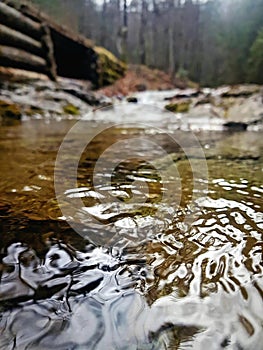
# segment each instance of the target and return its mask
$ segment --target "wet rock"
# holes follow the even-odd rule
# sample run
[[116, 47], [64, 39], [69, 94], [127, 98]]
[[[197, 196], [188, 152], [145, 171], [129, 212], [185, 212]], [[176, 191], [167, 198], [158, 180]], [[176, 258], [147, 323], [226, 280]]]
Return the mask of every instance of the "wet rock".
[[43, 115], [44, 113], [43, 109], [40, 108], [36, 106], [29, 106], [29, 107], [25, 109], [24, 113], [25, 115], [30, 117], [32, 116]]
[[172, 102], [166, 105], [165, 108], [167, 110], [176, 113], [184, 113], [188, 112], [190, 107], [191, 101], [192, 100], [182, 100], [184, 101], [180, 101]]
[[226, 88], [226, 91], [223, 92], [221, 96], [224, 97], [247, 97], [259, 92], [260, 90], [260, 85], [248, 84], [246, 85], [239, 85]]
[[0, 117], [5, 118], [11, 118], [16, 120], [20, 120], [22, 115], [20, 107], [16, 104], [5, 100], [0, 100]]
[[138, 101], [139, 100], [135, 97], [127, 97], [126, 101], [127, 99], [127, 102], [132, 103], [137, 103]]
[[114, 106], [112, 102], [108, 101], [105, 101], [98, 106], [93, 109], [93, 111], [100, 110], [105, 111], [103, 112], [107, 111], [110, 111], [114, 109]]
[[210, 95], [201, 95], [195, 102], [194, 104], [195, 106], [207, 104], [211, 104], [213, 105], [215, 101], [214, 100], [212, 96]]
[[172, 96], [168, 97], [165, 97], [164, 100], [172, 100], [176, 98], [177, 99], [184, 99], [194, 97], [198, 97], [200, 93], [200, 91], [196, 89], [185, 89], [181, 90], [178, 90], [178, 92]]
[[228, 123], [224, 123], [224, 125], [223, 125], [226, 129], [234, 131], [243, 131], [247, 130], [248, 124], [241, 122], [226, 122]]
[[[85, 92], [82, 82], [78, 83], [72, 82], [72, 91], [68, 90], [69, 86], [68, 80], [62, 81], [58, 83], [47, 81], [33, 81], [28, 84], [16, 82], [5, 82], [1, 88], [1, 94], [9, 103], [9, 107], [4, 114], [15, 116], [20, 118], [23, 115], [30, 117], [39, 116], [61, 116], [68, 114], [75, 116], [89, 112], [91, 109], [89, 102], [94, 105], [98, 105], [102, 104], [103, 99], [97, 97], [91, 92]], [[11, 104], [15, 105], [11, 108]], [[82, 88], [83, 93], [80, 92]]]
[[221, 98], [221, 96], [218, 96], [213, 99], [213, 103], [211, 103], [215, 106], [223, 109], [225, 113], [224, 112], [224, 116], [226, 116], [227, 112], [229, 109], [229, 108], [238, 103], [239, 103], [240, 99], [238, 98], [232, 98], [234, 97], [226, 98]]
[[81, 91], [80, 89], [76, 88], [63, 88], [63, 91], [76, 97], [88, 104], [92, 106], [99, 106], [102, 102], [103, 104], [103, 98], [101, 97], [96, 96], [94, 93], [86, 91]]
[[259, 93], [255, 95], [251, 96], [248, 98], [243, 98], [237, 99], [236, 104], [235, 102], [227, 109], [226, 114], [227, 121], [231, 122], [240, 123], [244, 123], [249, 124], [253, 123], [262, 119], [263, 113], [263, 108], [262, 97]]
[[77, 107], [72, 104], [68, 104], [64, 106], [63, 109], [66, 114], [75, 115], [79, 115], [80, 112], [78, 107]]

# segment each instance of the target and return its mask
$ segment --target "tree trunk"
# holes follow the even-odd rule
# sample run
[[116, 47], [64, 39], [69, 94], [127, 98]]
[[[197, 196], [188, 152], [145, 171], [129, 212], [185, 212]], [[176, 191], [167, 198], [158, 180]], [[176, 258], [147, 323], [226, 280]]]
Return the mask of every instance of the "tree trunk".
[[175, 67], [174, 48], [174, 7], [173, 0], [170, 0], [169, 5], [169, 21], [168, 36], [168, 40], [169, 64], [169, 72], [173, 79], [175, 72]]
[[122, 52], [121, 57], [122, 61], [126, 63], [127, 61], [127, 47], [128, 29], [128, 22], [127, 5], [127, 0], [124, 0], [123, 11], [123, 26], [121, 31], [122, 43]]
[[147, 4], [145, 0], [142, 1], [141, 17], [140, 36], [140, 40], [139, 38], [140, 44], [140, 63], [144, 65], [146, 64], [146, 44], [145, 40], [147, 21], [147, 11], [148, 9]]
[[107, 34], [106, 17], [107, 19], [107, 5], [106, 0], [103, 1], [103, 2], [101, 18], [100, 39], [100, 45], [104, 47], [105, 47]]
[[159, 13], [158, 6], [156, 2], [156, 0], [152, 0], [152, 5], [153, 9], [152, 14], [151, 36], [152, 47], [151, 48], [151, 55], [150, 64], [153, 66], [159, 63], [157, 60], [159, 58], [158, 36], [158, 21]]

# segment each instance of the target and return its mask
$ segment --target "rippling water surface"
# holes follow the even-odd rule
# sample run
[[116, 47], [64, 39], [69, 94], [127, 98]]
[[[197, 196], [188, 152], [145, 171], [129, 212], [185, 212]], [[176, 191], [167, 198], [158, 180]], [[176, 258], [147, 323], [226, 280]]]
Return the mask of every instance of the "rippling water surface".
[[[261, 350], [263, 342], [262, 266], [263, 194], [262, 175], [263, 166], [262, 157], [263, 141], [260, 132], [234, 133], [204, 130], [195, 133], [208, 159], [200, 157], [190, 132], [177, 130], [170, 117], [165, 114], [158, 120], [154, 120], [154, 127], [123, 125], [109, 128], [96, 136], [81, 154], [74, 187], [70, 177], [72, 165], [77, 154], [80, 141], [97, 133], [103, 124], [92, 119], [81, 122], [81, 133], [72, 135], [66, 142], [71, 150], [70, 156], [62, 160], [55, 171], [65, 191], [56, 199], [54, 188], [54, 163], [63, 138], [76, 121], [64, 120], [27, 120], [18, 125], [2, 126], [0, 132], [1, 181], [0, 186], [1, 251], [0, 274], [0, 349], [238, 349]], [[112, 147], [108, 153], [103, 152], [119, 141], [122, 147]], [[160, 154], [158, 146], [165, 150], [166, 156]], [[106, 118], [97, 112], [97, 120]], [[96, 169], [96, 187], [92, 176]], [[98, 159], [104, 160], [98, 166]]]

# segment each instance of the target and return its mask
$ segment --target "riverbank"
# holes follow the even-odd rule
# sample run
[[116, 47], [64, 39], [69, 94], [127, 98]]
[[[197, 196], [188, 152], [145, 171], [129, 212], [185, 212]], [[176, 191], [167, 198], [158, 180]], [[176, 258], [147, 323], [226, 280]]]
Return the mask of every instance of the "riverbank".
[[142, 65], [129, 65], [124, 77], [116, 81], [114, 84], [100, 89], [99, 92], [106, 96], [111, 97], [117, 96], [124, 97], [136, 92], [150, 90], [156, 90], [160, 91], [165, 90], [171, 90], [177, 88], [184, 89], [188, 87], [198, 87], [198, 85], [190, 81], [177, 78], [171, 78], [171, 76], [163, 71], [156, 69], [152, 69]]
[[102, 118], [108, 118], [107, 114], [99, 115], [97, 110], [104, 107], [111, 107], [114, 114], [114, 105], [129, 103], [140, 106], [145, 104], [157, 107], [161, 114], [170, 112], [173, 117], [172, 124], [182, 129], [198, 130], [204, 129], [209, 130], [221, 130], [226, 129], [243, 131], [248, 130], [262, 130], [263, 120], [263, 99], [262, 86], [256, 85], [223, 86], [215, 89], [192, 87], [183, 88], [174, 87], [168, 75], [162, 72], [145, 70], [139, 79], [137, 73], [131, 71], [125, 77], [113, 85], [97, 91], [92, 91], [89, 82], [60, 78], [58, 82], [52, 82], [41, 77], [30, 74], [15, 80], [8, 76], [0, 82], [0, 117], [2, 123], [10, 123], [29, 118], [68, 118], [77, 119], [85, 117], [91, 119]]

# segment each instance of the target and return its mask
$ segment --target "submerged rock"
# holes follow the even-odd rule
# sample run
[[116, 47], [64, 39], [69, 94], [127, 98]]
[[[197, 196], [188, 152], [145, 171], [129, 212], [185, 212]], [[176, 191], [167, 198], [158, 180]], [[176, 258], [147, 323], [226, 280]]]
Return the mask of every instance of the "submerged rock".
[[5, 118], [11, 118], [16, 120], [20, 120], [22, 115], [20, 107], [15, 103], [10, 102], [6, 100], [0, 100], [0, 117]]
[[[251, 132], [249, 130], [244, 133], [240, 132], [234, 132], [224, 133], [224, 137], [220, 140], [219, 140], [209, 147], [205, 149], [206, 158], [210, 160], [214, 159], [215, 160], [221, 159], [222, 160], [231, 160], [240, 161], [249, 160], [254, 161], [260, 159], [262, 154], [262, 149], [263, 145], [262, 140], [260, 133]], [[231, 174], [231, 169], [228, 169], [229, 173]], [[237, 131], [236, 129], [232, 131]]]

